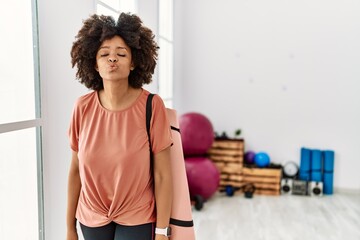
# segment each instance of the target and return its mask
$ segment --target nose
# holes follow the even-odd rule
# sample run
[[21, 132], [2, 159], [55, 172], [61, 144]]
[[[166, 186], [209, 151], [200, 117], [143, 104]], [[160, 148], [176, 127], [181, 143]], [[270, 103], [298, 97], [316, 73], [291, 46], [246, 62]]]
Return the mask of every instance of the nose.
[[117, 62], [117, 58], [115, 57], [109, 57], [108, 60], [108, 62], [114, 63]]

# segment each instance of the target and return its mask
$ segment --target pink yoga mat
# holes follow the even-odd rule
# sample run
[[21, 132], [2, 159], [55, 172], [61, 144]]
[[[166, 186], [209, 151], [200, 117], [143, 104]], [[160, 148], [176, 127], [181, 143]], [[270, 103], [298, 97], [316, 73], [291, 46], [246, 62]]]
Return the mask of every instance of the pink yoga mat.
[[171, 158], [171, 162], [173, 181], [173, 200], [171, 218], [170, 225], [172, 229], [172, 234], [170, 238], [172, 240], [195, 240], [195, 236], [193, 224], [192, 213], [192, 209], [187, 179], [182, 145], [181, 140], [181, 136], [179, 130], [179, 122], [177, 116], [176, 111], [171, 109], [167, 109], [167, 113], [172, 129], [172, 133], [173, 145], [170, 150]]

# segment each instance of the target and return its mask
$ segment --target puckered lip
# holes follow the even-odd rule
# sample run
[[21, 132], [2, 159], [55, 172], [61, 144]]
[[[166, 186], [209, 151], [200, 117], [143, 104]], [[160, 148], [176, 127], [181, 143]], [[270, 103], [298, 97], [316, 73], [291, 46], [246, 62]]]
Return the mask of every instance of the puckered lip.
[[114, 70], [118, 69], [118, 65], [116, 64], [109, 64], [108, 66], [109, 70]]

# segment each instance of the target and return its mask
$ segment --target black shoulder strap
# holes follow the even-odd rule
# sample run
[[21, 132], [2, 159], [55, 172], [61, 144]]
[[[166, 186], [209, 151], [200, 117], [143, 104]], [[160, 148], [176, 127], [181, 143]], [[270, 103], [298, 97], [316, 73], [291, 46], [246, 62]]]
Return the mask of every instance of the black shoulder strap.
[[152, 163], [153, 161], [153, 157], [151, 141], [150, 134], [150, 125], [152, 114], [152, 100], [154, 96], [154, 94], [150, 93], [148, 96], [146, 106], [146, 128], [149, 142], [150, 150], [150, 159]]

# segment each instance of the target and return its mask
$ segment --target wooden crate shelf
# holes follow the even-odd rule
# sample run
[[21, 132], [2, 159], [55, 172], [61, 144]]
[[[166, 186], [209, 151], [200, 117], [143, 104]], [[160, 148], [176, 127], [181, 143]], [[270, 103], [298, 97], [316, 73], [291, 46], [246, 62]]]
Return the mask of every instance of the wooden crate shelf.
[[255, 194], [266, 195], [280, 195], [280, 185], [282, 173], [282, 169], [268, 168], [252, 168], [244, 167], [243, 170], [243, 180], [246, 184], [250, 183], [254, 185], [256, 189]]
[[208, 152], [209, 157], [219, 169], [221, 176], [219, 191], [223, 190], [226, 186], [230, 185], [236, 188], [240, 188], [244, 185], [243, 172], [244, 145], [244, 139], [215, 139], [212, 146]]

